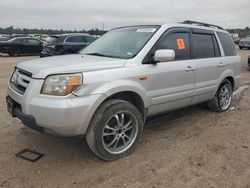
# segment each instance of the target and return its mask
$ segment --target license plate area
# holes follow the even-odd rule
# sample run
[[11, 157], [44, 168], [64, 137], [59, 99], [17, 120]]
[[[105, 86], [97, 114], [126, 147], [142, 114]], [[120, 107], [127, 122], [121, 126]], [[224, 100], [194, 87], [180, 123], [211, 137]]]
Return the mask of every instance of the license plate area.
[[16, 117], [15, 113], [14, 112], [14, 111], [16, 107], [16, 102], [13, 100], [8, 96], [7, 98], [6, 96], [7, 108], [8, 112], [10, 113], [12, 117]]

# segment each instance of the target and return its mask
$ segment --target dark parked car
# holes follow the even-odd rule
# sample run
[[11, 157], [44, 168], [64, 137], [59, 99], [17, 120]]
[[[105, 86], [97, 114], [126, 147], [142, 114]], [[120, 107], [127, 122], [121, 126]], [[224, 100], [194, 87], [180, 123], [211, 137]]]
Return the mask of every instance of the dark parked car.
[[18, 38], [14, 38], [7, 41], [4, 41], [0, 42], [0, 53], [6, 53], [10, 55], [11, 56], [18, 56], [22, 54], [31, 55], [36, 55], [34, 54], [40, 55], [40, 54], [42, 50], [43, 43], [39, 40], [34, 38], [26, 37], [16, 37]]
[[4, 36], [1, 36], [0, 39], [0, 41], [5, 41], [9, 40], [9, 38]]
[[7, 35], [3, 34], [5, 35], [0, 35], [0, 41], [6, 41], [10, 39], [10, 35]]
[[246, 36], [246, 37], [240, 40], [239, 44], [239, 48], [241, 49], [245, 48], [250, 49], [250, 36]]
[[41, 54], [41, 57], [51, 56], [55, 55], [70, 54], [76, 53], [83, 48], [87, 46], [95, 40], [96, 40], [96, 38], [88, 34], [63, 34], [61, 35], [49, 36], [44, 44], [43, 50]]
[[1, 35], [0, 37], [0, 41], [7, 41], [14, 38], [21, 37], [28, 37], [24, 34], [16, 34], [8, 35], [4, 34], [6, 35]]
[[250, 70], [250, 56], [248, 56], [248, 64]]
[[233, 39], [234, 43], [238, 45], [240, 41], [240, 38], [238, 37], [233, 37]]

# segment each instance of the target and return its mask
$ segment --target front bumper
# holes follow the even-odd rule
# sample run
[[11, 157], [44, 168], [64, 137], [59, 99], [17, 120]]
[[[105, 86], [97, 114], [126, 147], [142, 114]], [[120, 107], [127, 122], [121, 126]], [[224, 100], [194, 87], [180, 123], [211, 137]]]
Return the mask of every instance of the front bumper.
[[42, 51], [40, 55], [41, 59], [43, 57], [47, 57], [52, 56], [55, 54], [53, 53], [44, 52]]
[[13, 110], [15, 114], [23, 123], [23, 124], [33, 129], [43, 132], [55, 135], [68, 136], [73, 136], [82, 135], [86, 133], [89, 123], [95, 111], [103, 100], [106, 99], [104, 95], [100, 94], [78, 97], [72, 94], [64, 97], [58, 97], [42, 95], [41, 96], [40, 91], [42, 86], [43, 80], [32, 80], [29, 86], [23, 95], [19, 94], [9, 86], [8, 89], [8, 95], [11, 99], [17, 103], [19, 108]]
[[40, 57], [47, 57], [56, 55], [55, 50], [56, 49], [51, 49], [47, 47], [44, 47], [40, 55]]
[[11, 113], [12, 117], [17, 117], [21, 120], [23, 124], [30, 128], [42, 133], [44, 133], [45, 132], [43, 128], [38, 126], [36, 123], [36, 122], [35, 118], [31, 115], [27, 115], [23, 113], [20, 106], [16, 103], [8, 96], [6, 98], [7, 105], [9, 105], [9, 101], [12, 101], [12, 104], [15, 105], [14, 109], [11, 109], [14, 111]]
[[10, 53], [10, 49], [5, 47], [1, 47], [0, 45], [0, 53], [1, 53], [5, 54]]
[[239, 47], [242, 48], [250, 48], [250, 44], [245, 44], [247, 43], [243, 44], [239, 44]]

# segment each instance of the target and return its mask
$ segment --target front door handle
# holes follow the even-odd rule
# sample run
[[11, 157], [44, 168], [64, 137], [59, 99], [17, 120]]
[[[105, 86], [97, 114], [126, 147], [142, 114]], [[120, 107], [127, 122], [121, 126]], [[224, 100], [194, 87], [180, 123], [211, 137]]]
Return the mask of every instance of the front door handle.
[[188, 66], [185, 70], [186, 72], [190, 72], [195, 71], [195, 68], [191, 66]]
[[222, 62], [221, 61], [218, 65], [218, 67], [225, 67], [225, 64]]

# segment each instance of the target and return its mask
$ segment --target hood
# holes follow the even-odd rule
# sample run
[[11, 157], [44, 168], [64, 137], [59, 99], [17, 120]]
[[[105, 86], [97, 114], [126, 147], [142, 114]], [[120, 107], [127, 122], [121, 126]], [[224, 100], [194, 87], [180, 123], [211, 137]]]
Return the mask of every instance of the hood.
[[104, 69], [118, 68], [124, 66], [126, 62], [126, 60], [122, 59], [110, 58], [87, 55], [74, 54], [72, 55], [64, 55], [37, 59], [24, 62], [18, 64], [17, 67], [23, 70], [27, 71], [31, 73], [33, 78], [45, 78], [49, 75], [54, 74], [73, 73], [84, 72], [94, 71]]
[[7, 41], [0, 41], [0, 46], [2, 43], [2, 45], [11, 43], [8, 41], [10, 40], [5, 40]]

